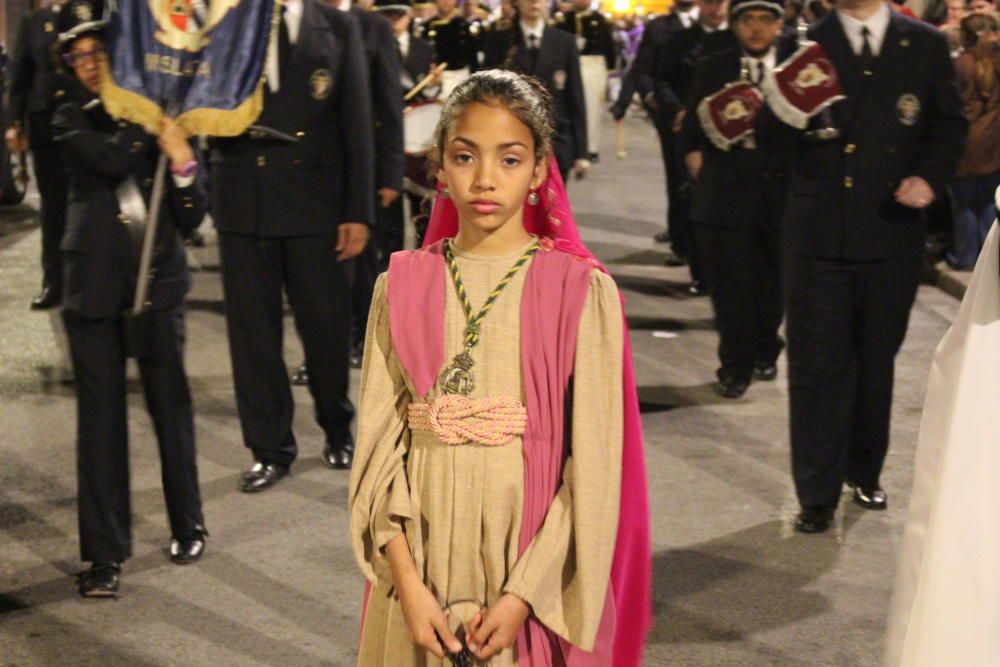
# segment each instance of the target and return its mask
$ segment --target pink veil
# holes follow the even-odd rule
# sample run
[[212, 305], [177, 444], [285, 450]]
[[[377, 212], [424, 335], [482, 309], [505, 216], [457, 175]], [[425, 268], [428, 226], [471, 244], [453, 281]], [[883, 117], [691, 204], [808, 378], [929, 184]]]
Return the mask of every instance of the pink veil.
[[[641, 421], [627, 323], [624, 327], [623, 374], [623, 449], [619, 525], [611, 576], [611, 591], [614, 597], [615, 635], [613, 639], [614, 667], [639, 667], [642, 663], [646, 632], [652, 625], [651, 584], [651, 550], [649, 530], [649, 512]], [[549, 161], [548, 176], [539, 189], [539, 204], [525, 203], [524, 224], [528, 232], [538, 236], [556, 249], [586, 261], [604, 273], [608, 272], [582, 242], [554, 155]], [[444, 238], [456, 236], [459, 226], [458, 212], [452, 200], [440, 196], [441, 184], [434, 201], [423, 247], [429, 246]]]

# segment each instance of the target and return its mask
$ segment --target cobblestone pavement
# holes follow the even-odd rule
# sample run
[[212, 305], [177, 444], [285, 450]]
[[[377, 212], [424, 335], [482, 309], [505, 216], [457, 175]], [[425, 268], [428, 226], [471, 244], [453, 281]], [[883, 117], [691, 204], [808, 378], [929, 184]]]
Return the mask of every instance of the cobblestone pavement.
[[[295, 389], [301, 456], [290, 479], [260, 496], [237, 493], [237, 476], [251, 458], [243, 447], [234, 403], [215, 250], [212, 245], [196, 253], [202, 264], [189, 304], [187, 361], [195, 399], [200, 472], [210, 537], [206, 558], [184, 569], [170, 564], [163, 554], [168, 539], [155, 442], [137, 383], [129, 385], [135, 557], [126, 564], [119, 601], [83, 601], [75, 595], [71, 575], [79, 569], [76, 538], [74, 454], [75, 404], [71, 387], [59, 382], [66, 367], [57, 316], [27, 311], [27, 303], [38, 287], [39, 236], [30, 206], [0, 212], [0, 665], [245, 666], [353, 665], [363, 584], [346, 539], [347, 473], [329, 471], [318, 461], [323, 442], [305, 389]], [[653, 519], [656, 626], [650, 637], [646, 665], [675, 667], [756, 666], [871, 667], [879, 664], [889, 590], [912, 471], [912, 458], [930, 357], [957, 309], [957, 301], [932, 287], [921, 288], [905, 347], [899, 357], [891, 450], [884, 479], [891, 509], [871, 514], [845, 503], [828, 535], [800, 537], [790, 529], [795, 503], [788, 471], [787, 388], [783, 371], [777, 382], [754, 385], [741, 401], [725, 401], [712, 394], [716, 339], [709, 300], [684, 295], [685, 270], [662, 267], [663, 247], [650, 239], [663, 225], [665, 205], [662, 172], [652, 128], [631, 116], [624, 124], [630, 152], [626, 161], [615, 160], [609, 125], [601, 160], [587, 180], [570, 186], [584, 238], [614, 272], [627, 298], [644, 419]], [[285, 360], [293, 368], [302, 355], [289, 318]]]

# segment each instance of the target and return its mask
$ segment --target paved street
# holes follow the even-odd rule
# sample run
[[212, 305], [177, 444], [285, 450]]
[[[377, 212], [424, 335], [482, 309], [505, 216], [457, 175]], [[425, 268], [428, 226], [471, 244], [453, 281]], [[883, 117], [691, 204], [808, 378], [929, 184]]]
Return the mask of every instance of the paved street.
[[[65, 368], [56, 315], [30, 312], [26, 305], [38, 288], [40, 236], [28, 207], [0, 213], [0, 665], [265, 666], [354, 665], [363, 584], [347, 542], [347, 474], [324, 469], [318, 457], [323, 444], [306, 389], [296, 387], [296, 427], [301, 453], [291, 478], [267, 493], [250, 497], [236, 491], [237, 476], [251, 459], [242, 444], [233, 395], [216, 253], [212, 244], [196, 253], [203, 264], [189, 301], [187, 360], [195, 401], [200, 473], [210, 538], [206, 557], [196, 565], [176, 567], [163, 556], [168, 540], [156, 445], [137, 382], [129, 387], [135, 557], [124, 566], [122, 597], [115, 602], [83, 600], [75, 594], [72, 575], [80, 569], [76, 536], [74, 439], [75, 405], [72, 388], [59, 382]], [[933, 350], [957, 310], [959, 302], [935, 288], [922, 286], [898, 367], [891, 450], [883, 483], [891, 498], [888, 512], [874, 514], [845, 503], [828, 535], [800, 536], [790, 529], [796, 507], [789, 474], [785, 368], [776, 382], [753, 385], [743, 400], [725, 401], [712, 393], [716, 343], [709, 300], [685, 295], [686, 270], [662, 267], [663, 248], [650, 239], [663, 225], [665, 202], [661, 162], [653, 129], [637, 117], [625, 122], [629, 156], [616, 161], [609, 124], [600, 162], [586, 181], [571, 184], [571, 193], [586, 242], [613, 270], [627, 298], [645, 431], [653, 520], [655, 627], [649, 642], [646, 665], [660, 667], [872, 667], [879, 666], [894, 556], [906, 507], [926, 376]], [[294, 368], [302, 354], [288, 317], [285, 361]]]

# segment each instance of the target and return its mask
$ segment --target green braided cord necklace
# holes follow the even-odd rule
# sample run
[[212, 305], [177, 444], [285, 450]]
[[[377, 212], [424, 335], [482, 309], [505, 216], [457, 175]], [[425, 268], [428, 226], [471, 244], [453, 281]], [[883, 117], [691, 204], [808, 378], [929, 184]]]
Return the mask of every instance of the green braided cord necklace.
[[446, 394], [456, 394], [467, 396], [474, 390], [474, 377], [471, 371], [474, 364], [470, 351], [479, 343], [482, 322], [499, 296], [517, 273], [540, 247], [536, 238], [491, 292], [479, 312], [473, 316], [472, 306], [465, 288], [452, 248], [452, 241], [445, 244], [445, 257], [456, 292], [465, 314], [466, 326], [464, 337], [465, 349], [454, 358], [452, 364], [443, 371], [440, 379], [443, 390]]

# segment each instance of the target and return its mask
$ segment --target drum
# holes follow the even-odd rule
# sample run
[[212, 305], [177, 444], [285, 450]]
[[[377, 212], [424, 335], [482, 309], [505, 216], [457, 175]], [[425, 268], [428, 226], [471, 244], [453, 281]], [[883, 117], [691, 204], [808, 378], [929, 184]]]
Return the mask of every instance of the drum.
[[435, 139], [434, 133], [442, 112], [443, 103], [437, 100], [408, 106], [403, 112], [404, 128], [404, 149], [407, 156], [423, 156], [433, 147]]

